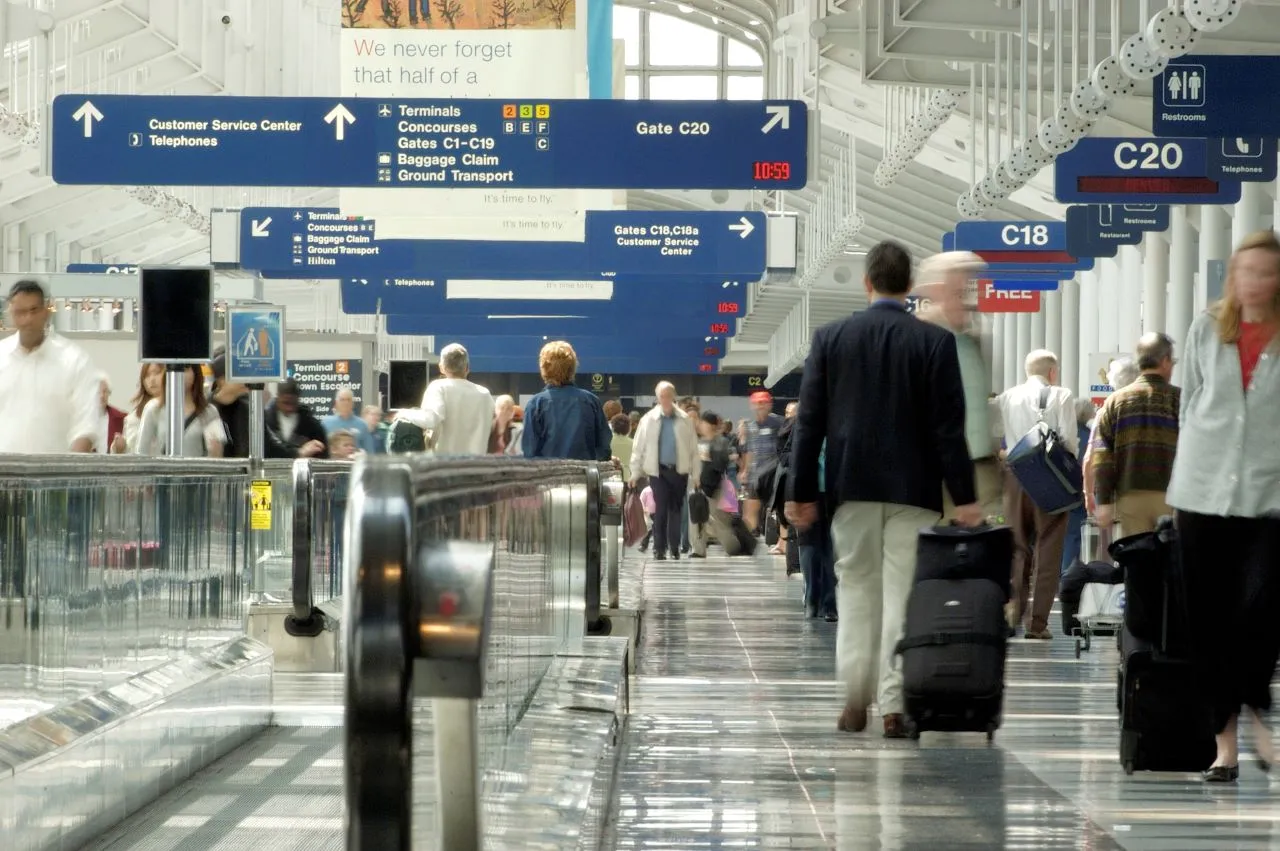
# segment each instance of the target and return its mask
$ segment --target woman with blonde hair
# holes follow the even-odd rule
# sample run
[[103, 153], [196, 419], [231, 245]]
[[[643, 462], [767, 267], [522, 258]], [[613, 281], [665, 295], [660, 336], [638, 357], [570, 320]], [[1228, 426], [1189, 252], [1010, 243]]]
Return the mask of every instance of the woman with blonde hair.
[[573, 385], [578, 363], [576, 353], [567, 341], [552, 341], [543, 346], [539, 356], [539, 371], [546, 385], [543, 390], [531, 398], [525, 409], [522, 447], [525, 458], [544, 458], [604, 461], [610, 460], [612, 432], [605, 418], [601, 403], [596, 395]]
[[1280, 652], [1280, 569], [1280, 346], [1280, 239], [1270, 230], [1245, 238], [1229, 261], [1223, 299], [1193, 320], [1184, 345], [1180, 428], [1167, 501], [1175, 510], [1189, 622], [1199, 625], [1193, 644], [1211, 707], [1217, 747], [1217, 758], [1203, 776], [1206, 782], [1234, 782], [1238, 776], [1238, 720], [1241, 706], [1248, 707], [1258, 766], [1267, 772], [1275, 756], [1272, 735], [1262, 715], [1271, 707], [1270, 685]]

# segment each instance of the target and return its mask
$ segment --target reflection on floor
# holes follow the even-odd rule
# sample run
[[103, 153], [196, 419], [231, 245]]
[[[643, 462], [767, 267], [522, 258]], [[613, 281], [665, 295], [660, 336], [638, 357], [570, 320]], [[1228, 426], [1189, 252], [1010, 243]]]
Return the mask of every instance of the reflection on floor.
[[1208, 788], [1193, 775], [1141, 774], [1126, 778], [1118, 765], [1114, 646], [1104, 638], [1078, 661], [1069, 641], [1014, 642], [1008, 667], [1004, 726], [991, 747], [981, 736], [927, 734], [920, 743], [883, 740], [873, 719], [873, 732], [850, 736], [834, 729], [841, 702], [832, 675], [836, 625], [801, 617], [801, 583], [785, 580], [781, 563], [711, 557], [706, 560], [649, 563], [643, 576], [647, 611], [610, 844], [616, 849], [880, 849], [946, 851], [953, 849], [1280, 849], [1280, 813], [1265, 776], [1246, 764], [1238, 788]]

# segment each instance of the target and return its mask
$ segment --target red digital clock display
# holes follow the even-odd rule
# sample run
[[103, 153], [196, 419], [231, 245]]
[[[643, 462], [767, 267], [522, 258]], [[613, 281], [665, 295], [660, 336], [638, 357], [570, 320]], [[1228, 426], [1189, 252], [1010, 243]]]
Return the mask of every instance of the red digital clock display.
[[699, 364], [699, 372], [705, 373], [709, 373], [714, 371], [714, 365], [707, 363]]
[[739, 311], [739, 304], [735, 302], [722, 302], [717, 305], [717, 312], [720, 314], [737, 314]]
[[1077, 177], [1077, 190], [1082, 193], [1115, 194], [1130, 196], [1163, 195], [1211, 195], [1217, 193], [1219, 188], [1218, 182], [1209, 178], [1195, 177], [1148, 177], [1126, 176]]
[[791, 163], [784, 161], [758, 161], [753, 163], [753, 179], [757, 181], [786, 181], [791, 179]]
[[717, 335], [728, 334], [730, 329], [728, 323], [711, 323], [709, 326], [709, 333]]

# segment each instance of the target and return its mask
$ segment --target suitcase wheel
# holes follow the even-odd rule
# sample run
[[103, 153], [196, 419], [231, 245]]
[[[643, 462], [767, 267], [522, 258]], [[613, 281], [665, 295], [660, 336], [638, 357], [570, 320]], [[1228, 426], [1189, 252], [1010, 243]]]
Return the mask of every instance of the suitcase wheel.
[[1074, 646], [1075, 658], [1080, 659], [1082, 654], [1082, 650], [1084, 649], [1082, 640], [1078, 637], [1075, 639]]
[[986, 730], [986, 739], [988, 743], [993, 742], [996, 729], [996, 727], [994, 723], [989, 724]]
[[1132, 760], [1126, 760], [1123, 765], [1123, 769], [1126, 775], [1132, 775], [1135, 769]]

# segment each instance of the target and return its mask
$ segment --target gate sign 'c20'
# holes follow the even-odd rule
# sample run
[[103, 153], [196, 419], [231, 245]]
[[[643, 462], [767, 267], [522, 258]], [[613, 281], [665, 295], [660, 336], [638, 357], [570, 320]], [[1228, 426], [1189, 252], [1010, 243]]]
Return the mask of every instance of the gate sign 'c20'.
[[1061, 203], [1148, 203], [1163, 204], [1186, 203], [1235, 203], [1241, 196], [1239, 180], [1225, 181], [1210, 176], [1208, 151], [1211, 140], [1200, 138], [1134, 138], [1084, 137], [1070, 150], [1058, 156], [1054, 165], [1055, 197]]
[[52, 173], [56, 183], [83, 185], [195, 185], [280, 187], [465, 188], [496, 192], [533, 189], [798, 189], [807, 184], [808, 112], [800, 101], [509, 100], [455, 99], [425, 100], [66, 94], [53, 101]]

